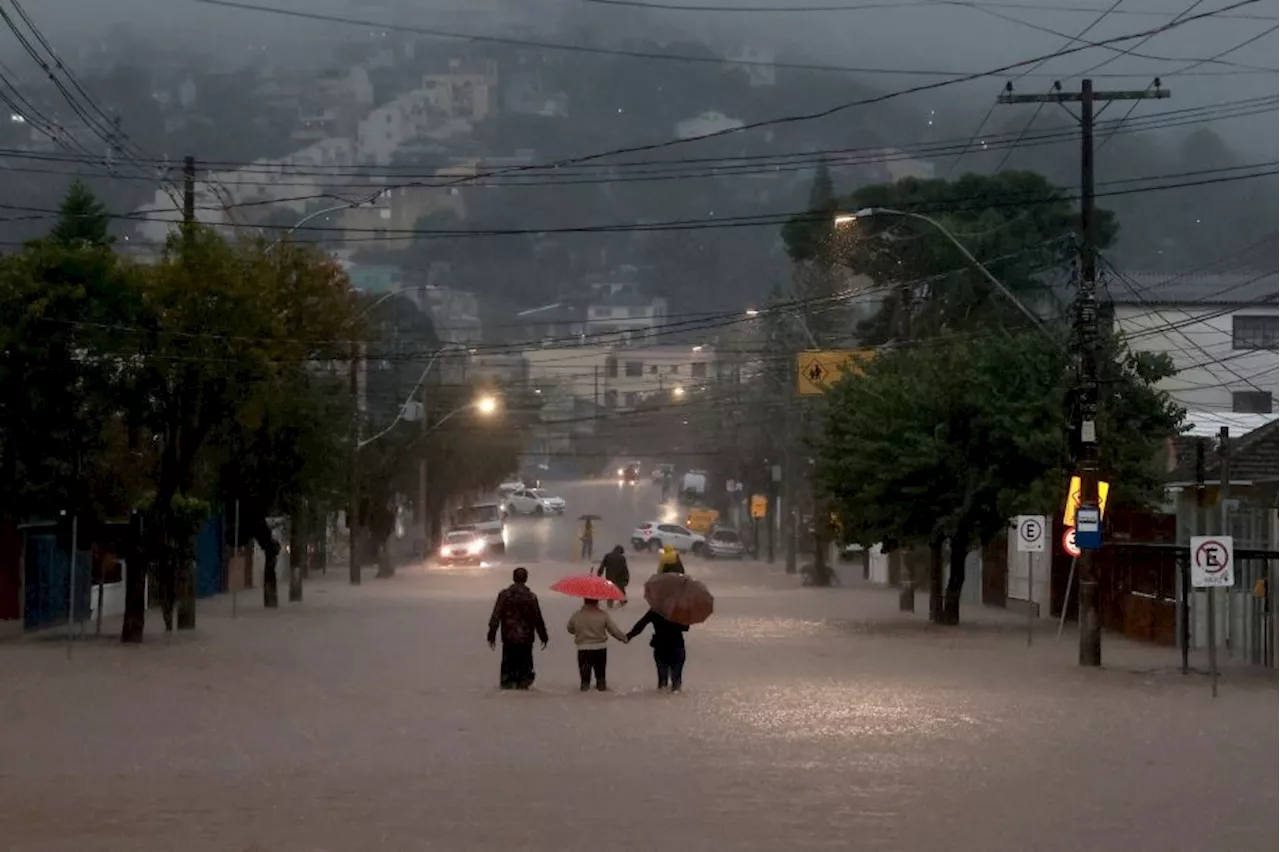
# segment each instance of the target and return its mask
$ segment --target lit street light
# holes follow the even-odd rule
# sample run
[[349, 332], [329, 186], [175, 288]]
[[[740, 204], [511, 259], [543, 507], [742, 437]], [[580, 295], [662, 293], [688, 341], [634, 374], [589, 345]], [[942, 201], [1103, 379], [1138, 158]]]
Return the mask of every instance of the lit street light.
[[678, 386], [672, 389], [672, 396], [678, 399], [682, 398], [685, 394], [685, 388]]
[[497, 410], [498, 404], [496, 397], [489, 395], [484, 395], [474, 402], [475, 407], [480, 414], [487, 416], [492, 414]]
[[838, 229], [856, 225], [859, 219], [877, 216], [893, 216], [918, 220], [930, 225], [945, 236], [965, 257], [977, 269], [1038, 328], [1043, 329], [1041, 319], [1021, 302], [999, 279], [967, 249], [961, 241], [937, 220], [922, 214], [888, 208], [862, 208], [855, 212], [839, 212], [833, 218], [833, 223]]

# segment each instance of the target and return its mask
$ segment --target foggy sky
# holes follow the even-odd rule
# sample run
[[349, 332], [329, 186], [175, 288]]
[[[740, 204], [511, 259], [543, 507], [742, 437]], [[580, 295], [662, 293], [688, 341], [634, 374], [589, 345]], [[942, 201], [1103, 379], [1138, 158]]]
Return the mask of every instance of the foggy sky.
[[[582, 41], [583, 32], [564, 33], [566, 26], [584, 29], [593, 44], [615, 44], [619, 34], [750, 43], [773, 48], [781, 59], [847, 66], [968, 72], [983, 70], [1058, 50], [1065, 40], [972, 8], [907, 1], [894, 7], [815, 13], [684, 12], [617, 7], [568, 0], [260, 0], [265, 5], [467, 32], [508, 33], [515, 27], [538, 30], [528, 36], [545, 41]], [[363, 29], [204, 6], [182, 0], [27, 0], [26, 9], [64, 55], [104, 39], [118, 27], [185, 49], [225, 51], [259, 46], [283, 64], [323, 64], [327, 46], [362, 36]], [[1122, 79], [1098, 78], [1098, 88], [1144, 88], [1155, 75], [1167, 75], [1188, 62], [1226, 50], [1276, 23], [1276, 3], [1269, 0], [1246, 6], [1232, 14], [1254, 18], [1210, 19], [1159, 35], [1135, 50], [1182, 60], [1166, 62], [1122, 56], [1097, 73], [1134, 75]], [[1275, 73], [1214, 76], [1165, 76], [1164, 83], [1175, 91], [1171, 101], [1141, 105], [1142, 115], [1276, 92]], [[1044, 8], [990, 8], [997, 12], [1073, 36], [1100, 17], [1110, 0], [1025, 0]], [[1188, 11], [1192, 0], [1126, 0], [1085, 37], [1098, 40], [1159, 26]], [[907, 111], [962, 105], [976, 110], [975, 123], [1013, 73], [997, 78], [964, 83], [901, 101]], [[1056, 76], [1073, 87], [1080, 72], [1115, 54], [1102, 48], [1052, 60], [1015, 84], [1018, 91], [1045, 91]], [[1276, 153], [1276, 119], [1268, 115], [1215, 127], [1240, 148]], [[878, 3], [886, 0], [655, 0], [696, 5], [785, 7]], [[1277, 38], [1275, 32], [1223, 58], [1264, 67], [1276, 66]], [[938, 78], [892, 74], [861, 74], [857, 82], [885, 90], [901, 89]], [[14, 61], [16, 45], [11, 38], [0, 40], [0, 56]], [[1192, 15], [1228, 5], [1229, 0], [1196, 5]], [[465, 27], [449, 14], [459, 9], [474, 12]], [[1203, 65], [1196, 72], [1236, 71], [1222, 66]], [[1099, 11], [1065, 11], [1054, 6], [1085, 7]], [[474, 14], [488, 5], [493, 14]]]

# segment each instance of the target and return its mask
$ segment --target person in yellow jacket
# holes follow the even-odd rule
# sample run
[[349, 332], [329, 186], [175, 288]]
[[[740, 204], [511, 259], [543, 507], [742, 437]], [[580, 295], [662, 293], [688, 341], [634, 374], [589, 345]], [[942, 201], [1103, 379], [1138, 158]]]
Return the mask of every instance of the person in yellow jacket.
[[666, 573], [671, 572], [684, 573], [684, 567], [678, 552], [672, 545], [664, 545], [659, 556], [658, 573]]

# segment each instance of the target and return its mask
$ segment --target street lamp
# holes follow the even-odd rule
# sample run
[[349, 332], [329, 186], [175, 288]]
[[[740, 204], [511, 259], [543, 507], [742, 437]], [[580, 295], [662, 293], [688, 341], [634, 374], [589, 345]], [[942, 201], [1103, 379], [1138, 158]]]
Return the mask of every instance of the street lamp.
[[487, 416], [492, 414], [497, 410], [498, 404], [496, 397], [486, 394], [477, 399], [474, 404], [477, 411], [481, 414]]
[[953, 233], [932, 217], [917, 213], [889, 208], [868, 207], [854, 212], [839, 212], [833, 218], [833, 225], [838, 228], [845, 228], [855, 226], [859, 219], [881, 216], [891, 216], [914, 219], [924, 222], [943, 234], [986, 279], [1004, 296], [1032, 321], [1033, 325], [1043, 331], [1044, 329], [1040, 318], [1020, 301], [990, 270], [975, 257]]
[[679, 399], [683, 398], [685, 394], [685, 389], [681, 386], [677, 386], [672, 389], [672, 394], [674, 398]]

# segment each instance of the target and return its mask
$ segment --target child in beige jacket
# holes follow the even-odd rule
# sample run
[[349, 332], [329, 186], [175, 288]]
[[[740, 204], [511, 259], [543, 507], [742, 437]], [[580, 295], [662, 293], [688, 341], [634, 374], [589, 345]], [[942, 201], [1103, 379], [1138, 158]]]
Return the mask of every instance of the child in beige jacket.
[[629, 641], [605, 610], [601, 609], [597, 600], [585, 599], [582, 607], [570, 617], [567, 626], [568, 632], [575, 637], [577, 652], [581, 691], [589, 690], [593, 672], [597, 690], [606, 691], [607, 643], [609, 634], [624, 644]]

